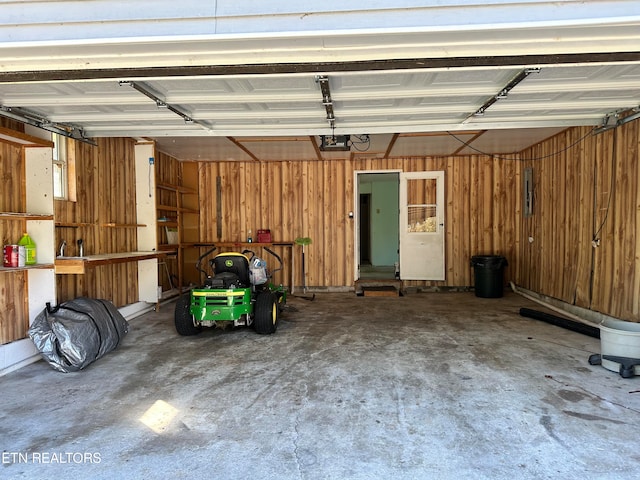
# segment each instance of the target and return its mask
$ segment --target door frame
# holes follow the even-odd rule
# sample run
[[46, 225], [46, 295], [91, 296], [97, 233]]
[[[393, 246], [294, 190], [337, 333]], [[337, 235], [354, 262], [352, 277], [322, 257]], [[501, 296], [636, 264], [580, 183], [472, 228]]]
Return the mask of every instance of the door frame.
[[396, 174], [399, 182], [400, 173], [404, 173], [402, 169], [375, 169], [373, 170], [354, 170], [353, 216], [351, 218], [353, 219], [354, 237], [354, 282], [359, 280], [360, 250], [360, 224], [359, 197], [360, 193], [359, 188], [359, 175], [370, 174]]
[[[446, 232], [445, 228], [446, 216], [446, 170], [426, 170], [422, 171], [403, 172], [400, 176], [400, 187], [399, 191], [400, 201], [400, 227], [399, 231], [400, 255], [400, 279], [407, 280], [446, 281]], [[431, 179], [436, 180], [436, 232], [432, 233], [407, 233], [408, 200], [407, 189], [409, 180], [419, 180], [421, 179]], [[431, 275], [424, 274], [428, 278], [422, 278], [415, 274], [403, 275], [403, 270], [407, 270], [408, 261], [413, 268], [416, 262], [409, 262], [409, 251], [415, 252], [416, 249], [420, 249], [424, 252], [434, 250], [434, 244], [441, 255], [441, 269], [426, 268], [425, 271], [430, 271]], [[434, 237], [438, 239], [437, 243], [433, 242]], [[432, 236], [437, 233], [437, 237]], [[416, 242], [419, 242], [419, 247]]]

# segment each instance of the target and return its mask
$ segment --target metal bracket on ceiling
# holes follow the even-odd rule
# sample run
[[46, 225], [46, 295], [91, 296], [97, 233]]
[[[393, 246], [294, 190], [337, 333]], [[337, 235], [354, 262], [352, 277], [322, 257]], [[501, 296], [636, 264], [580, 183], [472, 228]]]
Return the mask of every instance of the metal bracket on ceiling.
[[478, 117], [483, 116], [486, 110], [498, 101], [506, 98], [511, 90], [525, 79], [531, 74], [540, 72], [542, 68], [536, 67], [524, 69], [520, 72], [510, 81], [495, 95], [489, 99], [479, 108], [475, 112], [468, 116], [465, 122], [474, 117]]
[[185, 124], [197, 124], [207, 130], [211, 130], [210, 126], [203, 122], [193, 119], [192, 116], [184, 112], [178, 108], [168, 103], [156, 92], [152, 88], [141, 82], [127, 81], [120, 81], [119, 86], [129, 86], [141, 93], [155, 102], [158, 108], [165, 108], [179, 116], [184, 120]]
[[333, 132], [335, 128], [335, 117], [329, 84], [329, 80], [328, 76], [324, 75], [319, 75], [315, 77], [315, 81], [319, 84], [322, 96], [322, 103], [325, 108], [326, 114], [326, 118]]
[[53, 133], [96, 146], [97, 142], [86, 137], [82, 128], [74, 125], [57, 123], [51, 121], [47, 118], [25, 109], [17, 107], [12, 107], [0, 105], [0, 115]]
[[640, 118], [640, 104], [639, 106], [626, 110], [614, 112], [606, 115], [603, 119], [601, 126], [593, 130], [593, 134], [598, 134], [615, 128]]

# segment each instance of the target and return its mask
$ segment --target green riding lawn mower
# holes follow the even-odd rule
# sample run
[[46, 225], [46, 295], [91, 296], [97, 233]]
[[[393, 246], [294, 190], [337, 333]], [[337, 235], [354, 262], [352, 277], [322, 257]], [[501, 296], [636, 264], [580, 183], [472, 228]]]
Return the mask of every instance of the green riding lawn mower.
[[258, 334], [273, 334], [277, 329], [279, 317], [286, 303], [287, 292], [282, 285], [276, 286], [270, 281], [274, 273], [282, 269], [282, 260], [278, 255], [267, 247], [262, 248], [279, 261], [279, 267], [272, 271], [267, 270], [266, 262], [251, 251], [221, 253], [209, 260], [210, 274], [201, 267], [203, 260], [215, 251], [215, 246], [199, 257], [195, 267], [207, 277], [203, 285], [180, 297], [175, 307], [175, 326], [178, 333], [184, 336], [199, 334], [203, 327], [225, 328], [242, 326], [253, 327]]

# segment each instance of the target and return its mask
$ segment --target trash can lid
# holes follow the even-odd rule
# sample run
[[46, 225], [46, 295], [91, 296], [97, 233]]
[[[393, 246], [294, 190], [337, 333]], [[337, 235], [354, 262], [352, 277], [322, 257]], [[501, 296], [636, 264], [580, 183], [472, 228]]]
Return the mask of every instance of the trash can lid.
[[503, 268], [509, 264], [504, 256], [496, 255], [476, 255], [471, 257], [471, 265], [474, 266], [489, 268]]

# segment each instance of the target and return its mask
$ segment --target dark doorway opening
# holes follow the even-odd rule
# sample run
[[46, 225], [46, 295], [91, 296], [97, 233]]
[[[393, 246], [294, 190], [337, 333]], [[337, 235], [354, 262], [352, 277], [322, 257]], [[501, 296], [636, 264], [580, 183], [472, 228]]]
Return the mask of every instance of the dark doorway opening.
[[360, 265], [371, 265], [371, 196], [370, 192], [365, 194], [360, 194], [359, 199], [360, 245], [359, 243], [360, 260]]

